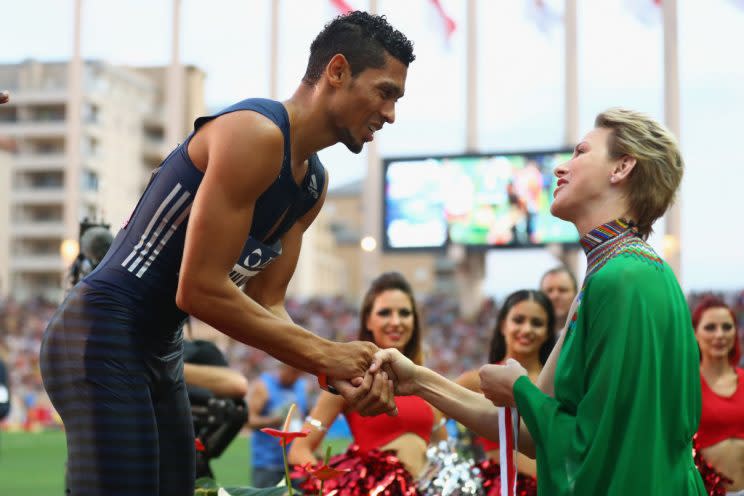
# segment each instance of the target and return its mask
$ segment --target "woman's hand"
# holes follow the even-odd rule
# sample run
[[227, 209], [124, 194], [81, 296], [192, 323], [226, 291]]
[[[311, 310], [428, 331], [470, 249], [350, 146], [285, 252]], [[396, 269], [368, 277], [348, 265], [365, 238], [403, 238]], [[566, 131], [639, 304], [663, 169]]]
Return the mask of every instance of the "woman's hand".
[[523, 375], [527, 375], [526, 369], [517, 361], [513, 359], [508, 359], [505, 365], [486, 365], [480, 368], [479, 373], [481, 388], [485, 396], [497, 406], [514, 406], [513, 386], [517, 379]]
[[386, 372], [394, 387], [395, 395], [416, 395], [419, 385], [416, 380], [416, 375], [417, 367], [414, 363], [395, 348], [387, 348], [379, 351], [374, 355], [370, 371], [377, 373], [381, 370]]

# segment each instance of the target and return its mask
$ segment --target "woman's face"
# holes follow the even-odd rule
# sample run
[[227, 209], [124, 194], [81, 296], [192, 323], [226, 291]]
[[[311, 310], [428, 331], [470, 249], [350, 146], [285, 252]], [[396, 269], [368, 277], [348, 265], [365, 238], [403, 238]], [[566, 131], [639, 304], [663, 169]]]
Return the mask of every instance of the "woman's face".
[[590, 212], [603, 202], [598, 202], [608, 191], [611, 185], [610, 179], [613, 163], [608, 154], [608, 140], [612, 131], [606, 128], [594, 128], [576, 146], [573, 157], [567, 162], [558, 166], [554, 171], [558, 180], [551, 209], [552, 214], [561, 219], [574, 222], [586, 212]]
[[412, 303], [410, 298], [405, 292], [395, 289], [382, 291], [375, 299], [366, 323], [367, 329], [372, 333], [375, 344], [381, 348], [395, 348], [402, 351], [411, 339], [414, 327], [414, 316]]
[[707, 309], [703, 314], [695, 331], [696, 337], [703, 357], [711, 359], [728, 359], [729, 354], [735, 345], [736, 333], [733, 319], [728, 309], [723, 307]]
[[544, 308], [534, 300], [525, 300], [511, 307], [502, 325], [502, 333], [505, 339], [507, 355], [520, 356], [537, 356], [542, 346], [548, 338], [548, 317]]

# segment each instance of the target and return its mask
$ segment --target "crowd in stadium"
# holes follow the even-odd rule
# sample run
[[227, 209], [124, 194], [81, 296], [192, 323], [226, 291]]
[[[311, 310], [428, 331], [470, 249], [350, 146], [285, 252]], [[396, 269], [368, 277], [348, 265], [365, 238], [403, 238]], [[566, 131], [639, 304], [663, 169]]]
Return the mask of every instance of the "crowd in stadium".
[[[39, 371], [39, 351], [42, 335], [49, 319], [56, 309], [56, 305], [42, 300], [32, 300], [22, 303], [7, 299], [0, 302], [0, 355], [9, 366], [12, 404], [11, 414], [0, 424], [1, 429], [24, 429], [59, 428], [59, 422], [44, 392]], [[422, 299], [421, 313], [425, 324], [426, 365], [451, 379], [463, 372], [487, 363], [487, 344], [492, 332], [499, 306], [497, 300], [486, 299], [475, 319], [465, 319], [460, 315], [456, 299], [443, 294], [434, 294]], [[330, 298], [315, 298], [305, 301], [290, 299], [287, 304], [288, 312], [298, 324], [322, 336], [341, 341], [354, 340], [358, 327], [358, 309], [356, 305], [340, 297]], [[264, 352], [232, 341], [224, 350], [231, 366], [251, 380], [267, 369], [274, 366], [275, 361]], [[744, 290], [714, 292], [731, 306], [737, 317], [740, 338], [744, 338]], [[687, 297], [691, 308], [708, 292], [690, 292]]]

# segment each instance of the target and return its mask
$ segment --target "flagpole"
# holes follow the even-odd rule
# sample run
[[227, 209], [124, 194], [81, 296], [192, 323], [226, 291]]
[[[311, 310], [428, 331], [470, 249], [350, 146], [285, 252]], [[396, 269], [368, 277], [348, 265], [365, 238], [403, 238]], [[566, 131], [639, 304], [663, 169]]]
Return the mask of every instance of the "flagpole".
[[[364, 288], [380, 273], [380, 255], [382, 239], [382, 183], [382, 174], [380, 157], [377, 140], [367, 143], [367, 172], [362, 193], [363, 211], [363, 238], [369, 237], [375, 241], [374, 246], [362, 246], [361, 256], [362, 284]], [[370, 0], [368, 13], [375, 15], [378, 10], [378, 0]]]
[[173, 8], [172, 15], [172, 35], [171, 58], [168, 68], [168, 89], [166, 99], [167, 110], [166, 135], [165, 147], [167, 152], [178, 144], [182, 137], [184, 130], [184, 80], [182, 68], [180, 61], [180, 28], [181, 0], [173, 0], [172, 4]]
[[270, 41], [269, 45], [270, 49], [269, 58], [270, 67], [269, 78], [269, 94], [271, 99], [278, 99], [278, 72], [279, 38], [279, 22], [280, 0], [271, 0], [271, 14]]
[[477, 4], [476, 0], [467, 0], [467, 25], [466, 30], [467, 34], [466, 49], [466, 75], [467, 79], [466, 86], [466, 151], [469, 153], [475, 153], [478, 148], [478, 95], [477, 72]]
[[565, 143], [570, 146], [574, 146], [579, 140], [579, 109], [578, 86], [577, 28], [577, 0], [565, 0], [564, 26], [565, 34], [564, 46], [565, 52], [565, 91], [564, 114], [564, 135]]
[[[664, 103], [665, 123], [669, 130], [680, 140], [680, 91], [678, 53], [678, 23], [677, 0], [663, 0], [662, 5], [663, 12], [664, 50]], [[667, 213], [665, 217], [664, 255], [667, 262], [675, 273], [681, 285], [682, 282], [681, 257], [681, 198], [679, 195]]]

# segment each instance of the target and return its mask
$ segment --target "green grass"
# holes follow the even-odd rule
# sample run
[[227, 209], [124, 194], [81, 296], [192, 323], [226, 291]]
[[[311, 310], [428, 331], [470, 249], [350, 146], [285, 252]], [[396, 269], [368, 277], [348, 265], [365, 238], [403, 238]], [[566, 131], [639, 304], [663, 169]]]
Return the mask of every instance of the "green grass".
[[[9, 495], [58, 496], [64, 494], [64, 467], [66, 456], [65, 436], [63, 432], [45, 432], [41, 433], [0, 433], [0, 494]], [[220, 457], [210, 463], [216, 479], [222, 486], [250, 486], [250, 441], [244, 436], [238, 436]], [[332, 448], [332, 454], [342, 452], [348, 445], [348, 439], [333, 439], [328, 442]]]

